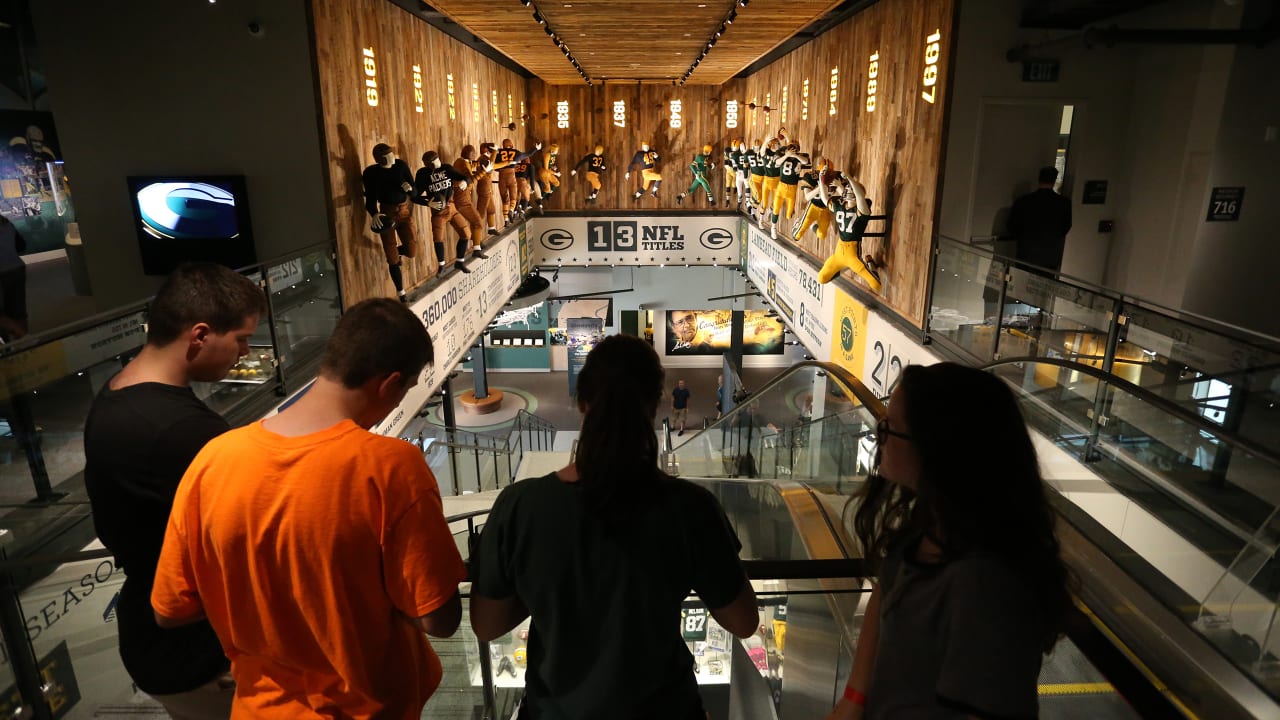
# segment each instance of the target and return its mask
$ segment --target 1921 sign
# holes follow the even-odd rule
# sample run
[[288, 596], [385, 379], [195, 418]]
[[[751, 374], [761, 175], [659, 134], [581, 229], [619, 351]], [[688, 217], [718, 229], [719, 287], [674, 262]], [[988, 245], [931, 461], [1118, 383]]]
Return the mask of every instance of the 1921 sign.
[[1238, 221], [1240, 214], [1245, 187], [1214, 187], [1211, 194], [1206, 221], [1211, 222]]

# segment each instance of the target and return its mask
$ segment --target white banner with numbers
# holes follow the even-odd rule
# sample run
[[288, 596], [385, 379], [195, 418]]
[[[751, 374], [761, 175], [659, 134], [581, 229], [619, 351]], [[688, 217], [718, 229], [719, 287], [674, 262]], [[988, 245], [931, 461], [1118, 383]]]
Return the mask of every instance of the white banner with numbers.
[[435, 361], [425, 369], [418, 385], [410, 390], [398, 408], [374, 428], [372, 432], [392, 436], [398, 435], [413, 416], [441, 386], [446, 375], [464, 356], [471, 344], [501, 310], [522, 281], [519, 241], [516, 233], [510, 233], [487, 251], [489, 259], [469, 261], [470, 273], [453, 272], [410, 308], [421, 318], [431, 337]]
[[771, 306], [776, 309], [785, 323], [815, 358], [828, 359], [832, 351], [832, 335], [831, 324], [835, 309], [834, 298], [837, 288], [818, 283], [816, 269], [801, 260], [794, 252], [771, 239], [767, 233], [753, 225], [748, 228], [747, 274]]
[[530, 218], [525, 227], [529, 255], [534, 265], [671, 265], [739, 265], [739, 220], [737, 215], [619, 215], [543, 216]]

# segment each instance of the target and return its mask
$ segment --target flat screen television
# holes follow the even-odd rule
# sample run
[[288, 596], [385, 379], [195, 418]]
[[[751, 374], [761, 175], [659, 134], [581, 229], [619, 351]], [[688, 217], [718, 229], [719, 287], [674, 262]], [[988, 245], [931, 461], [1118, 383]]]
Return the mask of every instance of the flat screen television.
[[209, 261], [238, 269], [256, 262], [244, 176], [131, 176], [127, 179], [144, 271], [147, 275], [167, 275], [183, 261]]

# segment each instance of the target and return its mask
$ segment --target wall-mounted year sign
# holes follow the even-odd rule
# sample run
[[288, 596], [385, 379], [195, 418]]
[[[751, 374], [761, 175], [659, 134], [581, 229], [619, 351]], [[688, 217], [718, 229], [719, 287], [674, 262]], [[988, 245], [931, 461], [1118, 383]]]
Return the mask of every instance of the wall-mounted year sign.
[[376, 78], [376, 63], [373, 47], [362, 48], [362, 68], [363, 72], [367, 103], [371, 106], [377, 106], [379, 103], [379, 97]]
[[739, 117], [739, 104], [737, 100], [726, 100], [725, 111], [725, 124], [727, 129], [733, 129], [738, 127]]
[[876, 108], [876, 95], [878, 87], [878, 73], [880, 57], [878, 51], [871, 55], [869, 59], [866, 110], [868, 112], [874, 112]]
[[562, 129], [566, 129], [570, 127], [569, 112], [569, 102], [566, 100], [561, 100], [557, 102], [556, 110], [557, 112], [557, 128]]
[[614, 126], [622, 128], [626, 127], [626, 104], [624, 100], [616, 100], [613, 104], [613, 122]]
[[807, 121], [809, 114], [810, 79], [806, 78], [802, 83], [801, 116], [801, 121]]
[[[423, 83], [421, 69], [419, 65], [412, 65], [412, 82], [414, 94], [414, 104], [415, 112], [419, 113], [423, 113]], [[450, 94], [450, 110], [452, 114], [452, 94]], [[449, 78], [450, 90], [452, 87], [452, 77], [450, 74]]]
[[674, 129], [682, 127], [682, 102], [678, 99], [672, 99], [669, 104], [670, 114], [669, 126]]
[[838, 67], [833, 67], [830, 72], [829, 93], [829, 115], [834, 117], [837, 113], [838, 86], [839, 80], [839, 72]]
[[455, 83], [453, 73], [447, 74], [447, 90], [448, 116], [451, 121], [456, 120], [457, 111], [456, 108]]
[[935, 103], [937, 95], [937, 85], [939, 73], [938, 63], [940, 58], [940, 45], [941, 35], [940, 30], [936, 30], [926, 38], [925, 59], [925, 67], [923, 77], [923, 84], [922, 97], [926, 102]]

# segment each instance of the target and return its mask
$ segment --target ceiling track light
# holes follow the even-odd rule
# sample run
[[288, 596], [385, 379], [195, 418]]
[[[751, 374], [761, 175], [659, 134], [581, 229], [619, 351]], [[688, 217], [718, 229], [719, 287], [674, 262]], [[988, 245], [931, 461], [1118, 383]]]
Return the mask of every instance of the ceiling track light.
[[531, 0], [520, 0], [521, 4], [526, 7], [529, 7], [531, 3]]
[[535, 10], [533, 13], [533, 18], [537, 23], [541, 25], [546, 25], [546, 20], [540, 13]]
[[548, 36], [552, 36], [554, 38], [555, 34], [553, 30], [548, 26], [544, 26], [544, 31]]

